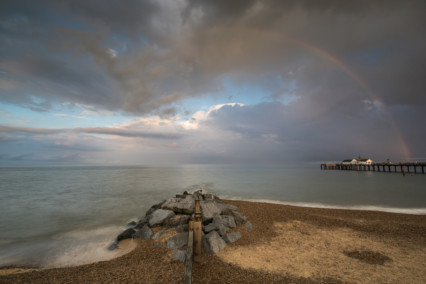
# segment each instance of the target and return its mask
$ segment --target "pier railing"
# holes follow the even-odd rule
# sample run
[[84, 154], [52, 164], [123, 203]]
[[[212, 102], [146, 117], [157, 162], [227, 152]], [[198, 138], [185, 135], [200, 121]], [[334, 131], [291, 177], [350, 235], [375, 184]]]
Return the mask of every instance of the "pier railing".
[[341, 170], [362, 171], [369, 171], [403, 173], [403, 174], [408, 173], [416, 173], [414, 174], [420, 173], [424, 174], [425, 172], [426, 163], [408, 162], [410, 163], [382, 163], [360, 164], [356, 164], [334, 163], [321, 163], [321, 170]]

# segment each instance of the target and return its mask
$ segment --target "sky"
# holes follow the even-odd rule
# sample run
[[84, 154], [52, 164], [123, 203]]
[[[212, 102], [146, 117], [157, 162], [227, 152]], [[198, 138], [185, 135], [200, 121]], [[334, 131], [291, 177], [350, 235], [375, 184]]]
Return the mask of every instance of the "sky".
[[202, 1], [188, 0], [100, 1], [72, 0], [36, 1], [0, 0], [0, 166], [236, 164], [278, 164], [335, 161], [361, 156], [376, 161], [426, 161], [426, 4], [425, 0], [353, 1], [338, 0], [310, 1], [277, 1], [234, 0]]

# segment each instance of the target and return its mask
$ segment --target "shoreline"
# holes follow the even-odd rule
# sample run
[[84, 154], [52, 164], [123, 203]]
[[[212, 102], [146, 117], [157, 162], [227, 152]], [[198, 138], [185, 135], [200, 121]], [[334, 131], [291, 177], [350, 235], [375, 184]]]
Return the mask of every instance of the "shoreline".
[[[238, 228], [244, 237], [215, 255], [203, 254], [200, 263], [193, 264], [194, 283], [227, 281], [240, 282], [276, 282], [287, 283], [304, 281], [332, 283], [349, 282], [398, 282], [402, 279], [411, 283], [421, 283], [419, 279], [426, 279], [426, 270], [411, 263], [407, 256], [421, 264], [426, 263], [426, 216], [374, 211], [304, 207], [255, 201], [225, 200], [225, 202], [236, 205], [254, 226], [252, 232], [244, 226]], [[5, 283], [85, 282], [163, 282], [182, 283], [184, 273], [184, 264], [172, 259], [166, 247], [155, 247], [152, 241], [135, 240], [136, 246], [132, 251], [113, 259], [79, 266], [48, 269], [5, 275], [0, 275], [0, 282]], [[353, 267], [357, 267], [367, 278], [361, 278]], [[384, 264], [375, 263], [375, 258], [384, 258]], [[364, 262], [363, 257], [374, 263]], [[308, 263], [310, 267], [305, 267], [303, 263]], [[344, 262], [346, 266], [341, 267]]]
[[412, 215], [426, 215], [426, 208], [415, 207], [411, 208], [402, 208], [385, 206], [365, 205], [350, 205], [346, 206], [342, 205], [332, 205], [320, 203], [298, 202], [291, 202], [274, 200], [264, 199], [255, 199], [235, 198], [229, 197], [223, 200], [234, 201], [241, 201], [257, 203], [263, 203], [290, 206], [306, 208], [329, 209], [346, 210], [361, 211], [365, 211], [380, 212], [401, 214]]

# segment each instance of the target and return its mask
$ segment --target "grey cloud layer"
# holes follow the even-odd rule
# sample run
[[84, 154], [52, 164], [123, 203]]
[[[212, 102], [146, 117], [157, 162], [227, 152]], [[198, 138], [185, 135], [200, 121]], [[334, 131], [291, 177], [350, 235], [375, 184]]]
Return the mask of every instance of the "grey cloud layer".
[[[25, 1], [2, 1], [0, 24], [0, 58], [1, 100], [26, 106], [38, 110], [47, 110], [52, 102], [65, 101], [133, 113], [148, 113], [163, 110], [167, 114], [173, 114], [171, 104], [189, 97], [220, 91], [222, 78], [227, 75], [239, 82], [243, 81], [261, 84], [273, 94], [283, 90], [269, 86], [268, 77], [280, 75], [284, 80], [296, 79], [297, 85], [296, 91], [299, 96], [336, 98], [343, 92], [352, 93], [351, 98], [368, 97], [355, 81], [347, 78], [345, 84], [335, 75], [337, 67], [306, 46], [314, 45], [341, 59], [364, 79], [387, 105], [400, 104], [416, 105], [425, 103], [426, 66], [426, 22], [424, 1], [188, 1], [111, 1], [108, 6], [102, 1], [43, 1], [38, 3]], [[45, 99], [41, 104], [34, 96]], [[307, 45], [297, 44], [301, 41]], [[314, 79], [319, 76], [321, 81]]]
[[130, 129], [121, 128], [105, 127], [84, 128], [62, 129], [33, 128], [25, 127], [16, 127], [6, 126], [0, 125], [0, 133], [18, 133], [39, 134], [44, 135], [64, 133], [82, 133], [97, 134], [112, 135], [126, 137], [139, 137], [143, 138], [164, 139], [179, 139], [184, 135], [181, 133], [163, 133], [157, 132], [141, 131]]

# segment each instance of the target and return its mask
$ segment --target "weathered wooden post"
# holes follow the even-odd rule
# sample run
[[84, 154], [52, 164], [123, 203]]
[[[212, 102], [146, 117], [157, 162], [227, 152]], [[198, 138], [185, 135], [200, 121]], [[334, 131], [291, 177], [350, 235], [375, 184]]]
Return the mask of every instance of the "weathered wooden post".
[[194, 234], [194, 260], [195, 262], [199, 262], [201, 257], [201, 248], [202, 242], [201, 237], [202, 223], [202, 218], [200, 206], [200, 200], [196, 198], [195, 203], [195, 219], [193, 224]]

